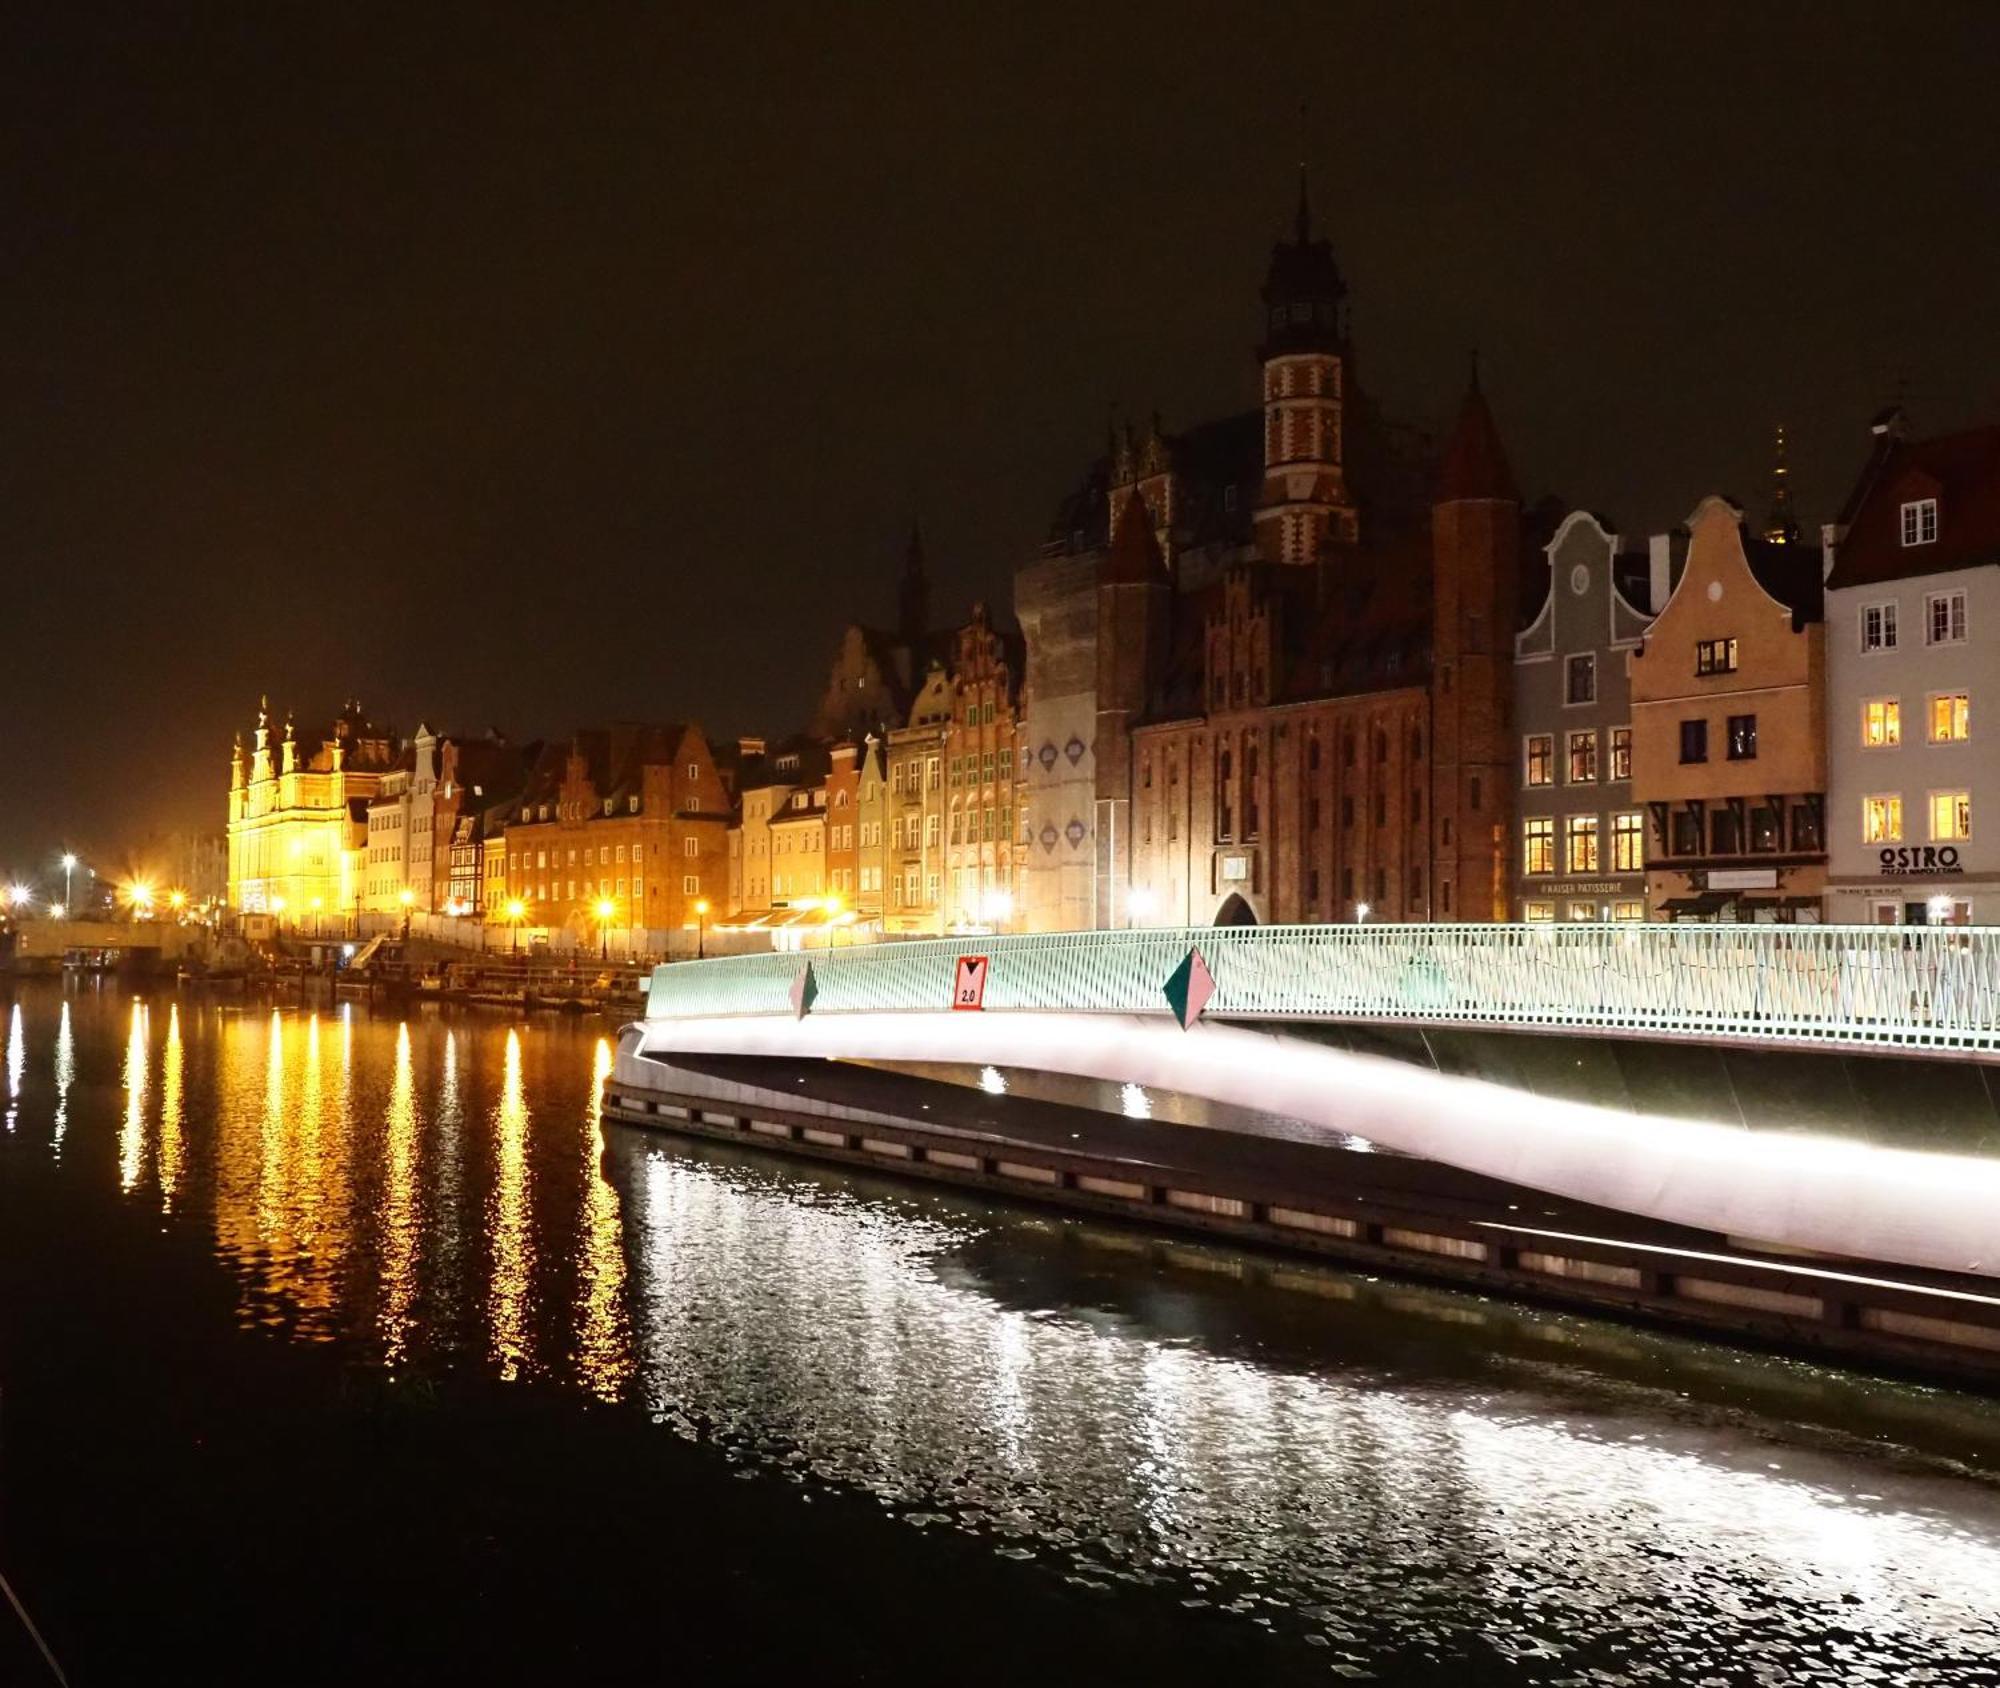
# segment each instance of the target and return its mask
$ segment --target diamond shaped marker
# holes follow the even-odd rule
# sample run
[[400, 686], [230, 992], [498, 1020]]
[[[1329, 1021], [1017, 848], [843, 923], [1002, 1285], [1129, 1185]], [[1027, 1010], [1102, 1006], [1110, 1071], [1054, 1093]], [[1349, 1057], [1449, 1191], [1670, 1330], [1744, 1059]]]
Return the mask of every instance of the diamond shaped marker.
[[802, 1020], [811, 1009], [818, 993], [812, 963], [808, 961], [802, 964], [792, 984], [789, 995], [795, 1018]]
[[1164, 984], [1163, 991], [1183, 1031], [1189, 1028], [1200, 1017], [1215, 991], [1215, 981], [1207, 964], [1197, 948], [1192, 948]]

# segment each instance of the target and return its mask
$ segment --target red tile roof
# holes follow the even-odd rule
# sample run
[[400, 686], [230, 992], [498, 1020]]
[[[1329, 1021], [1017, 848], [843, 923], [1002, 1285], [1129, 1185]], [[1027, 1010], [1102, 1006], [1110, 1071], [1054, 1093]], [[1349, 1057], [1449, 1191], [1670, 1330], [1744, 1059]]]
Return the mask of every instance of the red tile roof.
[[[1884, 582], [2000, 562], [2000, 424], [1922, 440], [1898, 440], [1868, 466], [1869, 483], [1859, 497], [1848, 532], [1838, 546], [1835, 567], [1825, 583], [1831, 589]], [[1905, 546], [1901, 539], [1901, 506], [1907, 501], [1935, 497], [1939, 503], [1936, 541]]]

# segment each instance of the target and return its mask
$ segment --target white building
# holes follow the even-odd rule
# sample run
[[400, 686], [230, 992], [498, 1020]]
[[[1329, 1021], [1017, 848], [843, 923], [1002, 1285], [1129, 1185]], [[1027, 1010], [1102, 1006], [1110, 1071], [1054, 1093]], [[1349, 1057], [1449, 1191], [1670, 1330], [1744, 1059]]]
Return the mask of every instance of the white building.
[[2000, 425], [1918, 442], [1904, 438], [1899, 412], [1876, 424], [1877, 445], [1839, 525], [1827, 528], [1828, 918], [1836, 922], [1894, 924], [2000, 924]]

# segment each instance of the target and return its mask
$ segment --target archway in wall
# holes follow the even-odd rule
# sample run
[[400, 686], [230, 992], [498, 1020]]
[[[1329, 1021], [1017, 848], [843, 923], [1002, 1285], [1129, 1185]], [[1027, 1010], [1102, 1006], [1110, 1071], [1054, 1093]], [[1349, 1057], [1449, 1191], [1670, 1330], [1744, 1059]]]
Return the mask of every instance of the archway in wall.
[[1252, 926], [1260, 924], [1255, 912], [1240, 893], [1231, 893], [1218, 909], [1213, 924], [1218, 927], [1241, 926]]

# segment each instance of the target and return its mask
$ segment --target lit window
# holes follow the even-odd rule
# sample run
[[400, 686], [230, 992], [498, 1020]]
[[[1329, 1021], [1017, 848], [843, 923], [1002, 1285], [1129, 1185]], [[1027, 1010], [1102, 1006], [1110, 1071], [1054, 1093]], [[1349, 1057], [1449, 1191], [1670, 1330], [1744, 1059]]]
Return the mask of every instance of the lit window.
[[1523, 905], [1523, 917], [1525, 921], [1533, 923], [1552, 922], [1555, 917], [1555, 904], [1547, 901], [1529, 901]]
[[1727, 718], [1727, 755], [1729, 760], [1737, 761], [1755, 759], [1757, 755], [1757, 719], [1754, 714], [1744, 715], [1733, 715]]
[[1932, 645], [1962, 643], [1966, 640], [1966, 593], [1962, 590], [1930, 594], [1926, 601], [1926, 642]]
[[1901, 795], [1877, 795], [1864, 798], [1864, 842], [1873, 844], [1901, 842], [1903, 834]]
[[1643, 900], [1622, 900], [1613, 903], [1611, 919], [1618, 922], [1644, 922], [1646, 918], [1646, 906]]
[[[1864, 747], [1892, 747], [1900, 744], [1900, 703], [1898, 699], [1872, 699], [1864, 703], [1862, 742]], [[1935, 738], [1935, 703], [1934, 699], [1933, 734]]]
[[1566, 816], [1564, 825], [1565, 843], [1564, 856], [1566, 872], [1574, 874], [1596, 872], [1599, 864], [1599, 821], [1596, 815]]
[[1932, 743], [1963, 742], [1969, 738], [1969, 695], [1961, 692], [1935, 695], [1929, 699], [1929, 736]]
[[1550, 817], [1535, 817], [1524, 820], [1524, 871], [1531, 875], [1555, 872], [1554, 820]]
[[1864, 652], [1894, 649], [1897, 645], [1897, 615], [1895, 602], [1889, 602], [1865, 606], [1861, 613], [1861, 647]]
[[1969, 840], [1971, 833], [1971, 795], [1963, 790], [1930, 793], [1930, 839], [1937, 842]]
[[683, 877], [683, 894], [691, 896], [699, 894], [700, 880], [698, 876], [688, 875]]
[[1620, 872], [1636, 872], [1644, 869], [1644, 839], [1642, 813], [1635, 811], [1618, 813], [1613, 816], [1612, 838], [1613, 844], [1613, 870]]
[[1571, 705], [1589, 704], [1596, 701], [1594, 654], [1585, 653], [1571, 656], [1568, 660], [1566, 672], [1566, 702]]
[[1732, 637], [1697, 642], [1697, 675], [1705, 675], [1733, 673], [1737, 668], [1737, 639]]
[[1531, 787], [1547, 786], [1553, 784], [1553, 756], [1554, 740], [1552, 735], [1541, 734], [1527, 736], [1525, 755], [1525, 783]]
[[1608, 777], [1612, 782], [1630, 781], [1632, 769], [1632, 730], [1629, 726], [1610, 729], [1609, 772]]
[[1908, 546], [1933, 542], [1937, 539], [1938, 519], [1938, 504], [1935, 498], [1905, 501], [1901, 506], [1901, 544]]
[[1572, 784], [1583, 783], [1595, 783], [1597, 776], [1597, 761], [1598, 739], [1594, 729], [1569, 733], [1568, 738], [1568, 782]]
[[1585, 901], [1572, 901], [1568, 906], [1567, 912], [1570, 922], [1587, 922], [1596, 920], [1598, 916], [1596, 904]]

